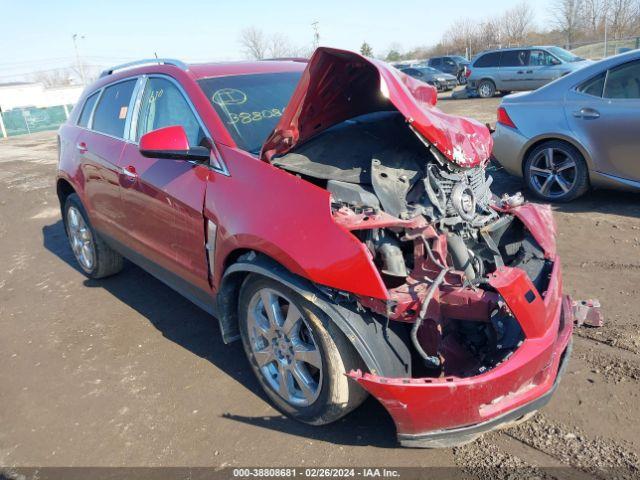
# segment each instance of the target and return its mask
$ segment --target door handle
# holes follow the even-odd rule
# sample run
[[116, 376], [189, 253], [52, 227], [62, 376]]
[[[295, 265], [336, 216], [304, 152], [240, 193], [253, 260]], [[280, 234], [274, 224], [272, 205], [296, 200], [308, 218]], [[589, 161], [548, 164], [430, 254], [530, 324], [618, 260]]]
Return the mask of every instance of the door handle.
[[82, 154], [86, 153], [88, 151], [87, 146], [85, 142], [80, 142], [76, 144], [76, 149]]
[[520, 70], [521, 71], [517, 71], [517, 74], [524, 74], [524, 71]]
[[526, 73], [528, 74], [532, 74], [533, 72], [533, 70], [527, 70]]
[[130, 165], [129, 166], [122, 168], [122, 173], [123, 175], [131, 180], [133, 180], [137, 179], [138, 175], [136, 170], [134, 166]]
[[577, 118], [590, 119], [596, 119], [600, 117], [600, 113], [596, 110], [591, 108], [581, 108], [580, 110], [576, 111], [573, 112], [573, 116]]

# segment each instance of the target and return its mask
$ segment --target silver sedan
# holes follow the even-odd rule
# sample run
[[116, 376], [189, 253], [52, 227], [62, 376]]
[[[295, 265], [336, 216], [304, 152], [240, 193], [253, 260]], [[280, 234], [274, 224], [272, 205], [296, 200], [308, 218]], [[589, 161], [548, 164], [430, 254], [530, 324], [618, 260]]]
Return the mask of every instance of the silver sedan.
[[640, 50], [635, 50], [600, 61], [559, 79], [535, 91], [519, 93], [505, 97], [498, 109], [498, 120], [494, 134], [493, 156], [509, 173], [523, 177], [529, 189], [538, 197], [547, 201], [570, 201], [585, 193], [590, 188], [621, 188], [640, 191]]

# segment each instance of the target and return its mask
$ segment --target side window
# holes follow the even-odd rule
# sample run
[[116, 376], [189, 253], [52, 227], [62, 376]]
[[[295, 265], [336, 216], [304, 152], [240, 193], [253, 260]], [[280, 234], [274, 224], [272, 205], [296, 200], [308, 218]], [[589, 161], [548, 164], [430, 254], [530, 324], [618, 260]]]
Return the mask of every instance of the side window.
[[189, 140], [189, 146], [200, 146], [206, 137], [195, 115], [180, 90], [170, 81], [164, 78], [153, 77], [148, 79], [143, 95], [137, 122], [136, 140], [146, 133], [164, 127], [178, 125], [183, 127]]
[[85, 102], [77, 124], [82, 127], [88, 128], [88, 124], [94, 107], [99, 94], [99, 92], [96, 92], [88, 97]]
[[443, 60], [444, 64], [448, 66], [456, 66], [456, 64], [451, 58], [447, 57], [446, 56]]
[[131, 79], [106, 87], [94, 114], [92, 129], [96, 131], [120, 138], [124, 138], [124, 130], [131, 96], [137, 80]]
[[500, 67], [520, 67], [524, 66], [528, 64], [529, 51], [525, 50], [510, 50], [502, 52], [500, 63]]
[[442, 59], [440, 58], [434, 58], [436, 59], [432, 59], [432, 60], [430, 63], [431, 66], [437, 67], [442, 65]]
[[543, 50], [531, 50], [529, 57], [529, 66], [549, 66], [554, 65], [558, 63], [552, 55], [547, 52]]
[[606, 78], [606, 82], [604, 88], [604, 97], [614, 99], [636, 99], [640, 98], [640, 59], [617, 67], [610, 70]]
[[475, 61], [474, 66], [479, 68], [488, 67], [497, 67], [499, 63], [500, 56], [500, 52], [492, 52], [483, 55]]
[[581, 85], [576, 89], [578, 92], [597, 97], [601, 97], [603, 92], [604, 85], [606, 76], [606, 72], [604, 72], [588, 80]]

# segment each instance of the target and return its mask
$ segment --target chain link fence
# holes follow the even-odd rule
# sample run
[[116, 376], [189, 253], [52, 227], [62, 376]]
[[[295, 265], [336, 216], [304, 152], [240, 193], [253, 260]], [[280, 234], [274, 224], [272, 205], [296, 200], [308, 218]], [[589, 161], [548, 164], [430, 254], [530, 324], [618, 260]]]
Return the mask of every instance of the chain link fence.
[[35, 107], [23, 108], [17, 108], [0, 112], [0, 138], [4, 137], [27, 134], [43, 131], [57, 129], [61, 124], [65, 122], [73, 107], [73, 104], [39, 108]]

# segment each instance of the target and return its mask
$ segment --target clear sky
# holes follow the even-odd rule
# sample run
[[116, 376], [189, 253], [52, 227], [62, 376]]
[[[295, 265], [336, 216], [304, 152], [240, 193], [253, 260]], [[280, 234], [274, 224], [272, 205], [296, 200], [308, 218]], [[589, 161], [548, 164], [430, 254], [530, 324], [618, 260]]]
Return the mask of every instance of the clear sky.
[[[464, 0], [441, 2], [413, 0], [393, 1], [367, 0], [341, 0], [291, 1], [227, 0], [223, 1], [167, 0], [144, 1], [130, 0], [94, 1], [88, 0], [0, 0], [0, 82], [7, 81], [18, 73], [67, 66], [74, 61], [73, 34], [85, 35], [78, 42], [79, 53], [90, 64], [107, 65], [138, 58], [150, 58], [156, 51], [159, 57], [176, 57], [187, 61], [230, 60], [243, 58], [239, 34], [244, 27], [255, 26], [267, 33], [280, 33], [287, 36], [294, 45], [311, 45], [313, 37], [312, 22], [319, 21], [320, 45], [357, 50], [365, 39], [373, 47], [374, 53], [384, 53], [394, 42], [406, 49], [435, 43], [450, 24], [458, 17], [484, 18], [497, 15], [517, 2], [513, 0], [494, 0], [487, 2]], [[530, 0], [539, 22], [544, 21], [549, 0]]]

